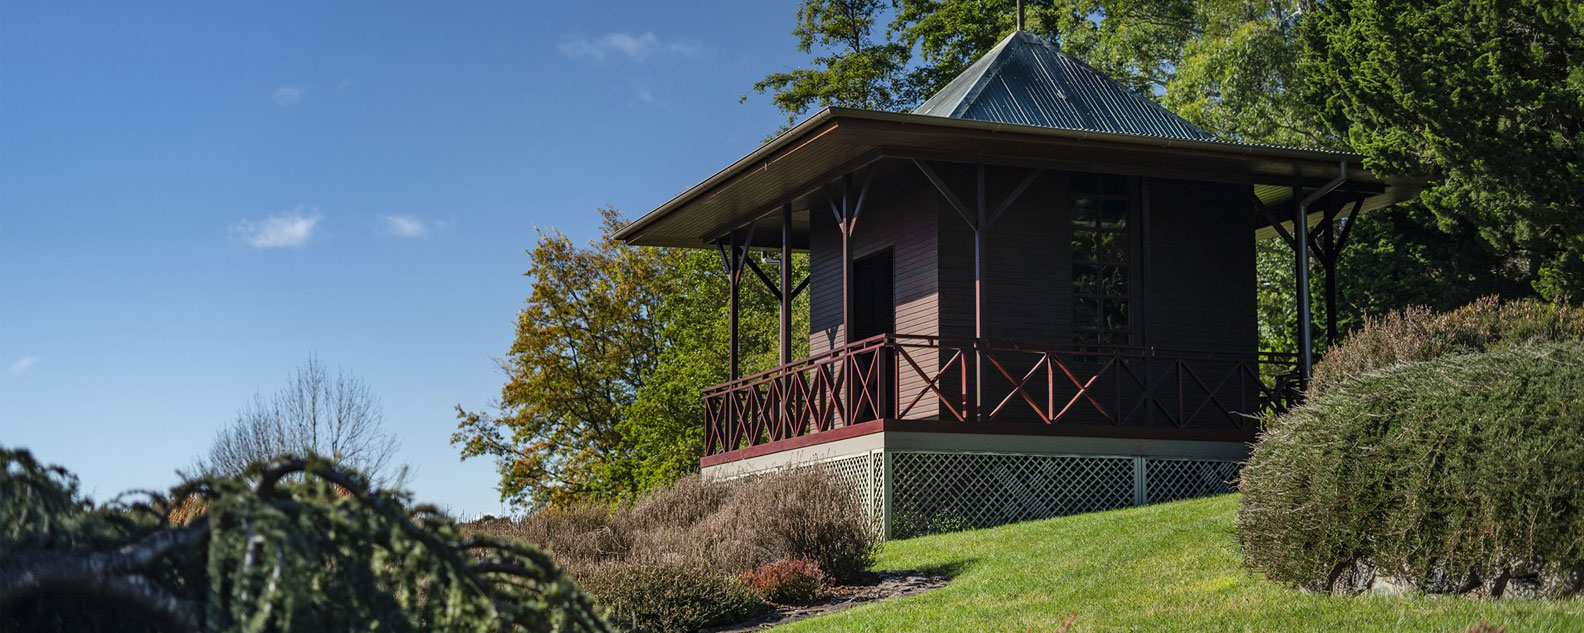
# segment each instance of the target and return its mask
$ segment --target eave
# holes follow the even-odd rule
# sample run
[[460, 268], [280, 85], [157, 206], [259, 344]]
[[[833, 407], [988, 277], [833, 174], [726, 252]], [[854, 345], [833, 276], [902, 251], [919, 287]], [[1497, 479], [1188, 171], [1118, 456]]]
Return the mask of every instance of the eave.
[[838, 178], [887, 158], [919, 159], [1024, 166], [1251, 185], [1258, 197], [1284, 197], [1284, 192], [1314, 188], [1336, 176], [1340, 162], [1349, 163], [1349, 179], [1337, 195], [1364, 199], [1361, 212], [1388, 206], [1415, 194], [1413, 182], [1378, 177], [1362, 169], [1362, 156], [1356, 153], [1110, 133], [998, 123], [924, 115], [830, 108], [816, 114], [630, 224], [615, 237], [633, 245], [708, 248], [724, 234], [791, 204], [796, 211], [794, 247], [805, 246], [807, 211], [825, 200], [824, 187]]

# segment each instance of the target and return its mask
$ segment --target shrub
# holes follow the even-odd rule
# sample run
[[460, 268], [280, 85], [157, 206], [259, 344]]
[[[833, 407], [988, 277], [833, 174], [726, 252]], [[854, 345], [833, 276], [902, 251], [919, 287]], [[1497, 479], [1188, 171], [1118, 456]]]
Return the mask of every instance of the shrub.
[[610, 610], [609, 621], [634, 633], [690, 633], [700, 628], [735, 623], [750, 618], [766, 609], [764, 603], [738, 578], [721, 575], [711, 570], [684, 565], [617, 562], [608, 562], [587, 567], [578, 571], [578, 585]]
[[719, 511], [700, 523], [705, 537], [717, 544], [716, 559], [726, 564], [730, 572], [739, 573], [776, 560], [804, 560], [813, 562], [836, 582], [853, 582], [873, 564], [877, 541], [875, 527], [853, 494], [816, 469], [804, 468], [749, 479], [736, 484], [734, 493]]
[[1534, 575], [1535, 568], [1584, 570], [1584, 415], [1584, 342], [1567, 342], [1515, 347], [1497, 352], [1447, 357], [1389, 368], [1335, 384], [1285, 416], [1262, 437], [1242, 474], [1239, 540], [1247, 565], [1276, 581], [1317, 590], [1332, 590], [1340, 574], [1362, 561], [1384, 574], [1425, 588], [1440, 584], [1457, 593], [1484, 584], [1485, 591], [1499, 595], [1509, 576]]
[[669, 486], [657, 489], [635, 503], [628, 514], [629, 521], [634, 528], [639, 530], [693, 526], [709, 515], [718, 511], [740, 482], [732, 481], [707, 480], [697, 475], [691, 475], [680, 479]]
[[[63, 469], [41, 465], [26, 451], [0, 448], [0, 631], [350, 631], [607, 631], [591, 603], [542, 552], [515, 544], [465, 539], [451, 521], [432, 507], [412, 504], [407, 493], [372, 488], [366, 479], [317, 456], [251, 465], [246, 478], [206, 477], [184, 483], [166, 493], [143, 492], [100, 505], [79, 495], [76, 479]], [[174, 501], [203, 512], [170, 522]]]
[[609, 508], [593, 505], [578, 505], [566, 507], [551, 507], [521, 518], [494, 518], [477, 521], [464, 526], [467, 532], [528, 543], [547, 550], [558, 560], [568, 565], [590, 562], [620, 559], [626, 557], [631, 545], [631, 534], [621, 523], [618, 513]]
[[[625, 614], [626, 621], [640, 623], [654, 631], [714, 614], [740, 614], [732, 587], [742, 587], [741, 575], [777, 561], [804, 561], [840, 583], [856, 580], [872, 563], [878, 542], [874, 526], [854, 495], [814, 469], [802, 469], [728, 481], [708, 481], [694, 475], [653, 493], [629, 507], [607, 508], [588, 506], [547, 509], [524, 518], [480, 520], [466, 527], [470, 533], [522, 541], [546, 548], [577, 582]], [[682, 583], [674, 590], [639, 590], [628, 585], [663, 584], [668, 577]], [[712, 576], [714, 585], [700, 577]]]
[[801, 604], [811, 602], [819, 596], [824, 582], [824, 575], [814, 563], [798, 560], [784, 560], [768, 563], [742, 574], [740, 578], [760, 597], [766, 601], [779, 604]]
[[1429, 360], [1442, 356], [1500, 350], [1521, 345], [1584, 339], [1584, 306], [1572, 306], [1564, 302], [1548, 303], [1531, 300], [1504, 302], [1495, 297], [1486, 297], [1447, 313], [1433, 314], [1425, 307], [1410, 307], [1378, 319], [1367, 318], [1362, 329], [1350, 335], [1327, 353], [1314, 368], [1311, 395], [1315, 395], [1345, 379], [1400, 364]]

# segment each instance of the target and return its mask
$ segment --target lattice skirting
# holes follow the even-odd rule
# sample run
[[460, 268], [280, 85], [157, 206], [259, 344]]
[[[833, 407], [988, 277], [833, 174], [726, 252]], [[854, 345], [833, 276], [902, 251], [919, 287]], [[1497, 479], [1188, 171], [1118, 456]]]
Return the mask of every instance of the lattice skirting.
[[1007, 523], [1160, 502], [1235, 491], [1241, 462], [1135, 457], [1042, 455], [987, 453], [902, 452], [877, 450], [830, 459], [814, 464], [852, 491], [875, 521], [876, 530], [890, 538], [905, 538], [926, 534], [994, 526]]

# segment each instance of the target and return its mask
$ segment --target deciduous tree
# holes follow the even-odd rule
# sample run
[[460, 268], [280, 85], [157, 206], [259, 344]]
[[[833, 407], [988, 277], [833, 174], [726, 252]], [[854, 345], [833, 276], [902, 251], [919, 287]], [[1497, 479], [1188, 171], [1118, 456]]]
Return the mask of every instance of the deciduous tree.
[[[491, 457], [497, 461], [502, 499], [518, 505], [537, 506], [626, 498], [695, 471], [704, 445], [701, 389], [727, 380], [727, 278], [715, 251], [629, 247], [613, 237], [626, 223], [615, 209], [602, 209], [601, 236], [581, 247], [556, 230], [544, 231], [530, 255], [531, 292], [518, 318], [516, 339], [500, 366], [507, 375], [497, 414], [458, 409], [460, 424], [452, 439], [465, 457]], [[741, 295], [742, 368], [747, 374], [773, 367], [777, 359], [777, 301], [745, 274]], [[807, 332], [806, 298], [795, 313], [794, 332]], [[800, 257], [794, 259], [796, 279], [807, 271]], [[794, 343], [795, 354], [807, 349], [806, 336]], [[779, 270], [764, 262], [768, 274]]]
[[638, 390], [659, 361], [662, 332], [654, 320], [672, 287], [675, 254], [667, 250], [628, 248], [612, 238], [623, 222], [615, 209], [603, 208], [601, 236], [582, 249], [557, 230], [542, 231], [537, 245], [530, 252], [530, 294], [517, 319], [516, 339], [500, 365], [508, 380], [501, 391], [498, 414], [457, 410], [460, 424], [451, 441], [461, 447], [463, 458], [486, 456], [496, 458], [502, 499], [519, 504], [547, 504], [583, 497], [623, 496], [639, 490], [631, 466], [633, 447], [619, 429], [622, 411], [635, 400]]
[[236, 476], [257, 462], [270, 460], [285, 454], [320, 454], [383, 482], [400, 479], [405, 469], [392, 466], [400, 445], [399, 440], [383, 428], [383, 413], [378, 398], [361, 378], [339, 368], [333, 376], [322, 360], [311, 354], [309, 359], [292, 374], [286, 387], [268, 397], [258, 395], [240, 411], [232, 424], [218, 432], [207, 455], [200, 458], [195, 468], [201, 475]]

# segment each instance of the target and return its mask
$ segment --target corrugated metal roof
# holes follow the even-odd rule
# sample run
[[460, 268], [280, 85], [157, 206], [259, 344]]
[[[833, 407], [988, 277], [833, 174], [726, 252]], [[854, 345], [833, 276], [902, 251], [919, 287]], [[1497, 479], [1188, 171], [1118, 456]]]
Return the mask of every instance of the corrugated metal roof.
[[1215, 140], [1214, 136], [1031, 33], [1016, 30], [914, 111], [918, 114], [1022, 125], [1194, 140]]

